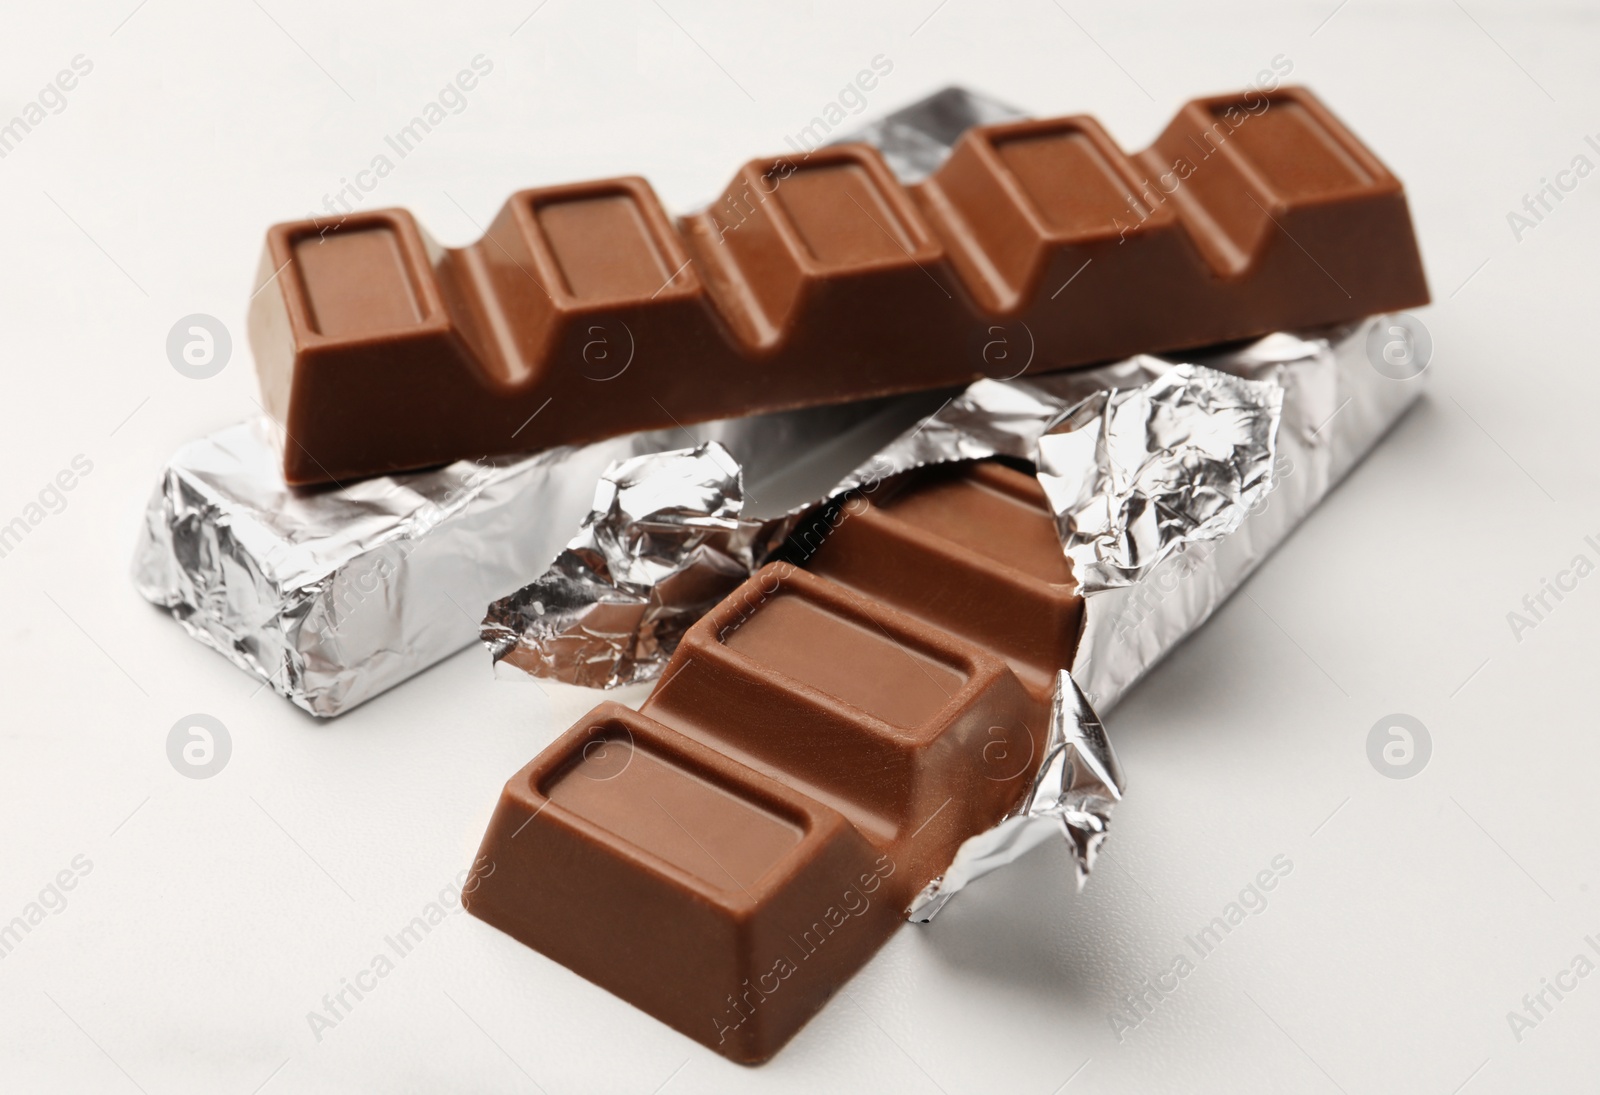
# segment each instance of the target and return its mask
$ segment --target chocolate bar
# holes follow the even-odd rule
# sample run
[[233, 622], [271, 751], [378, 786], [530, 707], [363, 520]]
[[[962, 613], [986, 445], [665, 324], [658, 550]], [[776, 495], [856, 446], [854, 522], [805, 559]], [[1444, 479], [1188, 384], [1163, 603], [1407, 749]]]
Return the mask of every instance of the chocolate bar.
[[922, 182], [903, 187], [874, 148], [855, 143], [746, 164], [716, 204], [673, 222], [643, 179], [625, 178], [523, 191], [511, 197], [480, 241], [456, 250], [438, 247], [403, 209], [279, 225], [269, 230], [249, 327], [266, 408], [284, 428], [284, 477], [293, 485], [325, 482], [749, 414], [1072, 367], [1138, 353], [1183, 349], [1422, 305], [1429, 299], [1402, 185], [1309, 91], [1289, 88], [1196, 100], [1185, 106], [1150, 149], [1128, 156], [1087, 116], [1001, 123], [969, 129], [943, 166]]
[[774, 1054], [891, 935], [916, 895], [948, 866], [963, 840], [994, 825], [1022, 798], [1043, 759], [1051, 676], [1070, 662], [1082, 606], [1037, 480], [997, 462], [919, 473], [852, 498], [788, 544], [785, 559], [766, 565], [686, 633], [653, 693], [638, 711], [602, 703], [506, 784], [463, 899], [469, 911], [734, 1061], [757, 1063]]

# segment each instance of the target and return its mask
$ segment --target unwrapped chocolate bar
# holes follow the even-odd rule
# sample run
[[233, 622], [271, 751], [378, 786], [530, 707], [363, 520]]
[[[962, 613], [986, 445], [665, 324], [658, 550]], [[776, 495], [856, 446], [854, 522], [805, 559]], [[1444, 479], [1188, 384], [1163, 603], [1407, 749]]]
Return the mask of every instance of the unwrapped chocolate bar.
[[907, 187], [872, 145], [846, 144], [746, 164], [712, 206], [673, 221], [642, 178], [621, 178], [527, 190], [512, 196], [479, 241], [459, 249], [440, 248], [404, 209], [277, 225], [269, 231], [249, 329], [266, 408], [284, 428], [283, 473], [290, 484], [323, 483], [716, 419], [963, 384], [994, 373], [989, 352], [999, 333], [1033, 375], [1146, 352], [1176, 351], [1423, 305], [1429, 299], [1402, 184], [1306, 89], [1280, 87], [1188, 102], [1149, 149], [1128, 155], [1088, 116], [1008, 121], [968, 128], [935, 172]]

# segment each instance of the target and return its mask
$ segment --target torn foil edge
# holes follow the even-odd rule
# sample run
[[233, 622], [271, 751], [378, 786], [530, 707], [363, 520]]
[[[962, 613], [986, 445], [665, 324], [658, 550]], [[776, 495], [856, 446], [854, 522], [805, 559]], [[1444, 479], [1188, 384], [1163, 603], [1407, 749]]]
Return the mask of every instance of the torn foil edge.
[[571, 684], [604, 687], [647, 681], [659, 675], [688, 626], [767, 559], [797, 523], [858, 493], [870, 493], [885, 478], [924, 466], [1001, 455], [1033, 458], [1083, 595], [1134, 583], [1183, 545], [1227, 536], [1271, 487], [1283, 389], [1275, 382], [1250, 380], [1208, 368], [1143, 357], [1106, 369], [1030, 382], [979, 380], [849, 473], [831, 489], [764, 523], [744, 519], [739, 468], [722, 448], [684, 449], [634, 458], [609, 468], [597, 486], [595, 505], [555, 564], [526, 587], [490, 605], [480, 633], [501, 675], [518, 671]]
[[1019, 859], [1030, 850], [1053, 839], [1064, 839], [1074, 860], [1077, 885], [1081, 891], [1107, 833], [1111, 810], [1122, 798], [1125, 782], [1114, 752], [1100, 720], [1067, 671], [1057, 672], [1043, 761], [1027, 795], [1006, 818], [990, 829], [962, 843], [948, 869], [919, 892], [906, 913], [912, 923], [929, 923], [953, 896], [972, 882]]
[[[142, 596], [174, 617], [186, 632], [313, 716], [336, 717], [477, 641], [483, 605], [525, 584], [555, 558], [592, 504], [595, 484], [607, 468], [630, 457], [667, 450], [682, 442], [678, 430], [634, 434], [578, 448], [564, 447], [517, 459], [459, 463], [425, 472], [377, 477], [334, 490], [298, 493], [284, 486], [269, 421], [262, 419], [237, 424], [185, 445], [169, 460], [147, 504], [132, 562], [132, 580]], [[872, 420], [883, 401], [700, 424], [696, 435], [719, 442], [747, 468], [781, 469]]]
[[1273, 484], [1276, 441], [1284, 390], [1271, 381], [1253, 381], [1211, 369], [1183, 364], [1136, 388], [1104, 390], [1063, 411], [1046, 425], [1036, 445], [1035, 467], [1080, 591], [1086, 597], [1110, 589], [1133, 585], [1184, 545], [1222, 538], [1233, 532]]
[[638, 456], [610, 467], [597, 485], [593, 506], [581, 529], [543, 575], [511, 596], [490, 603], [479, 635], [491, 651], [499, 676], [507, 670], [588, 687], [609, 688], [657, 677], [688, 628], [749, 576], [788, 534], [790, 520], [760, 521], [743, 518], [744, 492], [740, 466], [724, 446], [713, 441], [692, 449]]

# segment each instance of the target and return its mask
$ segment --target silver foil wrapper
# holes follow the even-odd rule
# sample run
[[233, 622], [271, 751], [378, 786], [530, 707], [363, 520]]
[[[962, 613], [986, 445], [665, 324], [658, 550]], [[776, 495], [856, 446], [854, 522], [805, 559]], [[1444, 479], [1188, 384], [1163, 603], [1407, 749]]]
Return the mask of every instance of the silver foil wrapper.
[[512, 596], [490, 604], [481, 635], [499, 666], [591, 687], [611, 687], [657, 677], [686, 629], [747, 577], [786, 535], [788, 520], [760, 521], [743, 517], [744, 495], [739, 465], [724, 446], [711, 441], [692, 450], [637, 456], [613, 467], [601, 478], [592, 510], [579, 532], [541, 577]]
[[1086, 596], [1084, 626], [1071, 674], [1101, 714], [1112, 708], [1134, 683], [1208, 617], [1326, 496], [1422, 394], [1426, 373], [1400, 381], [1380, 372], [1368, 355], [1395, 331], [1410, 328], [1380, 315], [1326, 332], [1270, 335], [1240, 348], [1190, 359], [1194, 365], [1282, 390], [1281, 412], [1272, 453], [1258, 457], [1272, 464], [1261, 487], [1241, 494], [1209, 535], [1184, 537], [1130, 583], [1106, 587]]
[[948, 87], [831, 143], [866, 142], [877, 147], [890, 167], [903, 182], [910, 183], [924, 179], [941, 165], [962, 133], [972, 126], [993, 124], [1025, 117], [1023, 112], [958, 87]]
[[[503, 461], [461, 462], [428, 472], [378, 477], [337, 489], [301, 493], [284, 486], [270, 422], [244, 422], [184, 446], [169, 461], [147, 507], [133, 561], [133, 579], [142, 596], [170, 612], [189, 633], [315, 716], [337, 716], [475, 642], [485, 604], [523, 585], [556, 558], [592, 504], [597, 479], [619, 461], [680, 446], [686, 436], [678, 430], [645, 433]], [[873, 431], [876, 418], [894, 410], [881, 401], [696, 425], [693, 437], [716, 441], [758, 482], [783, 479], [794, 463], [859, 430]]]
[[1234, 531], [1272, 484], [1276, 437], [1283, 396], [1281, 387], [1189, 365], [1178, 365], [1136, 388], [1098, 391], [1051, 421], [1037, 443], [1037, 475], [1057, 521], [1058, 533], [1084, 595], [1133, 584], [1185, 544], [1217, 539]]
[[1084, 884], [1106, 835], [1111, 809], [1121, 800], [1124, 782], [1117, 760], [1101, 722], [1067, 671], [1057, 674], [1043, 761], [1028, 794], [1009, 816], [994, 827], [963, 842], [948, 870], [925, 886], [906, 913], [909, 920], [918, 923], [930, 922], [952, 897], [970, 883], [1013, 862], [1032, 849], [1050, 840], [1065, 839], [1073, 855], [1079, 889]]
[[[1374, 334], [1399, 329], [1387, 316], [1304, 335], [1275, 334], [1226, 351], [1181, 357], [1142, 355], [1104, 367], [1025, 379], [979, 380], [812, 500], [816, 506], [918, 467], [1000, 455], [1034, 463], [1086, 604], [1075, 662], [1058, 682], [1051, 732], [1052, 751], [1017, 810], [997, 827], [965, 842], [950, 869], [921, 896], [909, 915], [929, 920], [955, 892], [1055, 833], [1067, 838], [1082, 884], [1122, 790], [1115, 760], [1092, 705], [1106, 711], [1149, 669], [1213, 611], [1305, 516], [1421, 393], [1421, 378], [1392, 380], [1368, 360]], [[703, 603], [676, 604], [663, 585], [640, 587], [634, 579], [635, 512], [598, 504], [569, 553], [583, 562], [582, 603], [579, 583], [553, 570], [528, 589], [561, 588], [563, 629], [545, 618], [519, 626], [513, 610], [523, 594], [492, 608], [484, 636], [499, 659], [515, 651], [519, 664], [541, 674], [576, 680], [560, 659], [561, 643], [650, 653], [612, 669], [585, 659], [579, 668], [589, 681], [650, 679]], [[738, 475], [698, 451], [667, 454], [654, 465], [676, 529], [687, 529], [689, 516], [720, 517], [719, 535], [736, 535], [739, 553], [716, 552], [717, 578], [730, 587], [764, 562], [762, 546], [775, 547], [793, 517], [739, 524]], [[679, 533], [656, 545], [681, 550], [648, 559], [651, 571], [674, 576], [697, 565], [704, 537]], [[634, 632], [594, 637], [589, 614], [617, 597], [637, 606]], [[638, 464], [609, 474], [639, 490]], [[616, 488], [602, 485], [600, 502]]]

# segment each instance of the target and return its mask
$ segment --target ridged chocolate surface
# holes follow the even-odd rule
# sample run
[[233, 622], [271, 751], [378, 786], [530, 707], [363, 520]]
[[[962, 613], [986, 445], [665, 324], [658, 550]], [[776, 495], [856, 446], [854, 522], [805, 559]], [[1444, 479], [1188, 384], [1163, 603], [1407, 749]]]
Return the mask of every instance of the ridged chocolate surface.
[[1196, 100], [1185, 106], [1151, 147], [1129, 156], [1088, 116], [1014, 122], [969, 129], [937, 173], [907, 188], [869, 145], [847, 145], [746, 164], [710, 209], [673, 221], [643, 179], [625, 178], [523, 191], [511, 197], [480, 241], [460, 249], [439, 248], [403, 209], [279, 225], [269, 231], [249, 327], [267, 409], [286, 427], [285, 478], [296, 485], [324, 482], [722, 418], [1081, 365], [1138, 353], [1176, 350], [1418, 306], [1429, 299], [1402, 185], [1309, 91], [1291, 88]]
[[827, 538], [796, 537], [785, 561], [768, 564], [689, 631], [641, 711], [602, 703], [506, 784], [463, 899], [471, 912], [729, 1058], [753, 1064], [774, 1054], [893, 933], [914, 896], [946, 867], [963, 840], [994, 825], [1023, 796], [1043, 757], [1051, 670], [1067, 665], [1079, 632], [1081, 604], [1063, 557], [1042, 550], [1055, 530], [1035, 478], [991, 463], [926, 472], [858, 498], [829, 518]]

